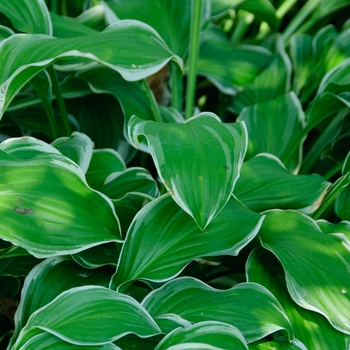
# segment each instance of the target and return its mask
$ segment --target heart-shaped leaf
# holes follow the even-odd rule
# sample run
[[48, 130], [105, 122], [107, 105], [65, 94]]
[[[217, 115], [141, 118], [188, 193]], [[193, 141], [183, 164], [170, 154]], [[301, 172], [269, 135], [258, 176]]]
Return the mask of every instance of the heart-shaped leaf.
[[285, 272], [288, 290], [293, 300], [302, 307], [321, 313], [328, 319], [332, 326], [342, 332], [350, 334], [350, 283], [349, 274], [350, 258], [348, 249], [343, 244], [342, 239], [334, 235], [324, 234], [313, 220], [305, 215], [294, 211], [283, 211], [275, 210], [266, 212], [267, 216], [259, 233], [263, 247], [271, 251], [281, 262]]
[[235, 183], [239, 175], [239, 171], [246, 151], [246, 130], [244, 125], [239, 123], [226, 124], [220, 122], [219, 118], [211, 113], [203, 113], [191, 118], [184, 123], [173, 123], [167, 124], [143, 120], [135, 116], [130, 120], [128, 129], [129, 137], [137, 148], [139, 144], [138, 137], [142, 135], [146, 136], [151, 154], [162, 182], [176, 203], [186, 212], [193, 217], [199, 227], [203, 230], [220, 212], [226, 204], [231, 195]]
[[282, 330], [287, 334], [289, 338], [293, 338], [293, 331], [286, 315], [284, 311], [276, 299], [266, 288], [254, 283], [241, 283], [228, 290], [217, 290], [196, 279], [188, 277], [185, 277], [176, 279], [153, 291], [143, 300], [142, 304], [156, 320], [161, 315], [173, 314], [177, 315], [189, 321], [196, 323], [206, 321], [216, 321], [228, 323], [238, 328], [245, 338], [248, 343], [259, 339], [278, 330]]
[[251, 212], [232, 197], [216, 219], [202, 232], [189, 216], [167, 195], [163, 195], [145, 206], [136, 216], [129, 229], [121, 254], [116, 273], [111, 281], [114, 289], [122, 284], [137, 279], [146, 279], [156, 281], [165, 281], [176, 275], [191, 261], [202, 256], [229, 255], [237, 255], [240, 250], [254, 238], [260, 227], [263, 219], [260, 215]]

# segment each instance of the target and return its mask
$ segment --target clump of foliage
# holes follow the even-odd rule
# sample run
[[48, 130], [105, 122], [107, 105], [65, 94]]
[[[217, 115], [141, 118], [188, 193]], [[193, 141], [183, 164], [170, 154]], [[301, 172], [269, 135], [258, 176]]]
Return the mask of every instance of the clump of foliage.
[[190, 1], [168, 0], [75, 0], [0, 0], [0, 137], [0, 321], [0, 346], [10, 349], [348, 349], [350, 341], [350, 207], [349, 172], [350, 40], [349, 1], [340, 0], [198, 0]]

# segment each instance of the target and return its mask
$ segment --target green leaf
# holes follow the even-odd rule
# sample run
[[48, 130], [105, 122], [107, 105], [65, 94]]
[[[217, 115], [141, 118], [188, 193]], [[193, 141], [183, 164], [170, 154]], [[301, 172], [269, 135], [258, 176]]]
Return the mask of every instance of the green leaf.
[[63, 292], [71, 288], [88, 284], [107, 285], [111, 276], [103, 270], [87, 270], [66, 257], [56, 257], [47, 259], [35, 266], [26, 278], [22, 291], [22, 295], [15, 318], [15, 331], [12, 340], [13, 343], [17, 338], [20, 331], [26, 324], [31, 315], [37, 310], [48, 304]]
[[172, 346], [180, 344], [195, 343], [199, 343], [206, 344], [225, 349], [248, 349], [246, 342], [240, 331], [232, 325], [220, 322], [210, 321], [205, 322], [201, 322], [187, 328], [179, 328], [168, 334], [157, 346], [154, 350], [163, 350], [168, 349]]
[[117, 71], [127, 80], [133, 81], [142, 79], [158, 71], [173, 59], [181, 66], [182, 62], [180, 58], [174, 55], [155, 31], [147, 25], [137, 21], [125, 20], [108, 27], [103, 32], [88, 36], [82, 41], [80, 37], [68, 38], [55, 38], [42, 35], [13, 35], [7, 40], [0, 43], [0, 55], [5, 64], [0, 66], [0, 116], [4, 112], [15, 95], [24, 84], [40, 71], [46, 67], [60, 59], [75, 58], [82, 58], [101, 63]]
[[[0, 225], [0, 237], [24, 248], [37, 257], [47, 257], [55, 255], [72, 254], [102, 243], [121, 241], [119, 223], [114, 211], [113, 205], [107, 197], [90, 189], [86, 184], [82, 170], [71, 160], [60, 154], [37, 151], [37, 155], [23, 151], [27, 155], [31, 155], [30, 159], [21, 159], [5, 152], [0, 149], [0, 187], [1, 199], [0, 214], [3, 219]], [[8, 149], [12, 141], [16, 143], [21, 142], [26, 147], [36, 142], [39, 148], [44, 144], [32, 138], [23, 138], [8, 140], [7, 145]], [[46, 147], [54, 149], [51, 145]], [[26, 172], [22, 173], [25, 166]], [[93, 210], [94, 215], [90, 215]]]
[[326, 192], [330, 185], [324, 178], [317, 174], [307, 175], [292, 175], [274, 155], [265, 154], [261, 154], [243, 163], [241, 170], [241, 175], [234, 189], [234, 193], [241, 202], [253, 211], [260, 212], [270, 209], [294, 209], [308, 214], [313, 212], [319, 207]]
[[258, 21], [267, 22], [273, 30], [277, 30], [278, 24], [279, 26], [279, 21], [276, 16], [276, 11], [271, 2], [267, 0], [212, 0], [212, 5], [211, 10], [212, 16], [222, 15], [230, 9], [240, 10], [241, 9], [252, 13], [260, 20]]
[[349, 221], [343, 221], [339, 223], [335, 224], [329, 223], [328, 221], [324, 220], [317, 220], [317, 224], [322, 231], [323, 232], [327, 234], [335, 235], [342, 239], [344, 242], [344, 246], [348, 248], [350, 251], [350, 225]]
[[[236, 121], [244, 121], [247, 127], [249, 137], [248, 138], [247, 158], [250, 158], [259, 153], [268, 153], [273, 154], [279, 158], [291, 172], [297, 172], [301, 164], [302, 150], [302, 141], [300, 137], [305, 124], [305, 119], [303, 110], [298, 98], [293, 91], [274, 99], [244, 108]], [[295, 150], [287, 161], [286, 156], [293, 145]], [[283, 140], [283, 142], [276, 142], [276, 140]], [[293, 144], [299, 143], [297, 147]]]
[[[249, 281], [261, 284], [274, 294], [283, 307], [293, 327], [296, 338], [303, 342], [306, 346], [300, 348], [305, 349], [343, 349], [347, 348], [347, 343], [350, 339], [350, 336], [338, 331], [332, 327], [324, 316], [316, 312], [304, 309], [295, 303], [291, 298], [286, 287], [285, 276], [281, 265], [273, 254], [266, 250], [260, 250], [254, 250], [249, 257], [246, 265], [247, 277]], [[261, 345], [253, 348], [260, 349], [266, 349]], [[280, 348], [285, 349], [281, 343]], [[298, 348], [293, 346], [291, 349]], [[277, 350], [279, 348], [276, 343]]]
[[324, 234], [313, 220], [305, 215], [294, 211], [280, 211], [276, 210], [265, 212], [266, 218], [259, 233], [263, 247], [271, 251], [282, 264], [285, 272], [288, 290], [293, 300], [302, 307], [319, 313], [325, 316], [334, 328], [350, 335], [350, 292], [350, 284], [348, 267], [350, 263], [349, 252], [342, 244], [342, 240], [338, 237]]
[[98, 190], [103, 193], [112, 199], [121, 199], [129, 193], [135, 193], [137, 194], [142, 193], [154, 198], [159, 195], [159, 191], [157, 186], [157, 182], [153, 179], [150, 173], [146, 169], [138, 167], [130, 168], [120, 172], [115, 172], [109, 175], [106, 179], [103, 185]]
[[285, 52], [283, 43], [281, 37], [277, 37], [276, 42], [276, 52], [270, 64], [258, 74], [252, 82], [245, 86], [243, 91], [237, 94], [233, 99], [231, 107], [235, 113], [239, 114], [244, 107], [250, 106], [276, 98], [279, 96], [284, 95], [290, 90], [290, 80], [292, 68], [290, 60]]
[[202, 33], [199, 58], [197, 66], [197, 73], [206, 77], [221, 91], [226, 94], [235, 95], [237, 92], [242, 90], [242, 86], [246, 85], [252, 82], [259, 73], [270, 63], [273, 58], [272, 53], [263, 47], [246, 45], [242, 46], [233, 46], [228, 40], [222, 31], [215, 27], [210, 27]]
[[121, 350], [120, 348], [112, 343], [104, 344], [106, 345], [88, 346], [74, 345], [70, 343], [64, 341], [60, 339], [49, 333], [42, 333], [33, 337], [25, 343], [21, 349], [26, 350], [34, 349], [39, 350], [49, 350], [53, 349], [58, 350], [72, 350], [76, 349], [83, 350]]
[[92, 152], [93, 144], [90, 138], [86, 135], [82, 133], [77, 132], [73, 132], [70, 137], [62, 137], [52, 142], [51, 145], [56, 148], [64, 155], [72, 160], [86, 173], [90, 163], [92, 156]]
[[139, 144], [138, 137], [142, 135], [146, 136], [151, 154], [162, 182], [176, 203], [186, 212], [191, 215], [202, 230], [216, 217], [226, 204], [231, 195], [235, 183], [239, 174], [239, 170], [243, 160], [246, 149], [246, 130], [243, 124], [236, 123], [230, 124], [221, 123], [218, 117], [211, 113], [202, 113], [197, 116], [191, 118], [184, 123], [175, 123], [167, 124], [143, 120], [135, 116], [129, 121], [128, 134], [136, 148]]
[[248, 343], [262, 338], [269, 334], [281, 330], [291, 339], [293, 338], [293, 331], [286, 315], [279, 303], [275, 298], [266, 288], [254, 283], [241, 283], [228, 290], [220, 290], [214, 289], [202, 282], [193, 278], [187, 277], [182, 277], [169, 282], [163, 286], [153, 291], [143, 300], [142, 304], [156, 320], [161, 315], [175, 314], [191, 322], [216, 321], [227, 323], [236, 327], [241, 332]]
[[[126, 2], [122, 0], [110, 0], [105, 2], [109, 8], [112, 9], [118, 19], [134, 19], [146, 23], [156, 30], [174, 53], [183, 58], [187, 51], [192, 16], [191, 7], [191, 1], [182, 1], [166, 0], [154, 2], [153, 0], [144, 0], [141, 2], [137, 0], [130, 0]], [[207, 19], [210, 3], [208, 0], [203, 0], [203, 21]]]
[[33, 0], [29, 1], [23, 0], [10, 1], [4, 0], [0, 0], [0, 12], [3, 12], [11, 21], [14, 27], [19, 30], [23, 32], [35, 34], [45, 34], [52, 35], [52, 26], [50, 16], [44, 0]]
[[175, 276], [191, 261], [202, 256], [231, 255], [237, 255], [241, 249], [253, 239], [261, 226], [262, 217], [248, 210], [232, 197], [216, 219], [210, 223], [204, 231], [200, 230], [190, 217], [174, 203], [170, 196], [164, 195], [145, 206], [136, 216], [129, 229], [121, 254], [116, 273], [113, 277], [111, 284], [115, 288], [126, 282], [138, 279], [145, 279], [155, 281], [165, 281]]
[[90, 186], [95, 189], [99, 189], [103, 184], [106, 179], [111, 173], [125, 170], [126, 166], [123, 160], [120, 156], [115, 150], [111, 149], [98, 149], [93, 151], [92, 156], [87, 173], [86, 174], [86, 179], [89, 185]]
[[85, 286], [81, 287], [76, 287], [62, 293], [50, 303], [34, 312], [29, 319], [27, 324], [22, 330], [16, 342], [13, 347], [13, 350], [21, 348], [30, 338], [45, 331], [73, 344], [80, 345], [102, 345], [112, 342], [126, 334], [130, 333], [134, 333], [141, 337], [147, 337], [159, 333], [159, 328], [145, 309], [131, 297], [114, 292], [107, 288], [96, 286]]
[[249, 344], [249, 350], [272, 350], [270, 349], [277, 350], [296, 350], [300, 349], [303, 350], [307, 350], [307, 349], [304, 344], [297, 340], [296, 339], [291, 342], [288, 341], [284, 339], [277, 339], [275, 340], [271, 340], [265, 341], [265, 340], [254, 343]]

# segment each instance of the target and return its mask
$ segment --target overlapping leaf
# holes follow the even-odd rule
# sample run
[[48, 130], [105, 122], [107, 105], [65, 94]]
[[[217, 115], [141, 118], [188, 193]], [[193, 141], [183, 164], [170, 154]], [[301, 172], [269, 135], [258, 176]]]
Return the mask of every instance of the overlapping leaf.
[[29, 319], [27, 323], [20, 333], [16, 342], [12, 348], [14, 350], [19, 349], [30, 339], [39, 334], [46, 332], [50, 333], [68, 342], [78, 345], [101, 345], [110, 343], [124, 335], [130, 333], [134, 333], [142, 337], [146, 337], [157, 334], [161, 331], [145, 309], [132, 298], [126, 295], [117, 293], [103, 287], [93, 286], [84, 286], [70, 289], [62, 293], [50, 303], [34, 312]]
[[174, 203], [170, 196], [164, 195], [153, 201], [146, 206], [138, 213], [130, 227], [126, 238], [118, 265], [117, 271], [112, 280], [112, 287], [116, 288], [126, 282], [138, 279], [146, 279], [156, 281], [165, 281], [176, 275], [191, 261], [202, 256], [228, 255], [237, 255], [242, 248], [253, 239], [260, 227], [262, 220], [261, 216], [248, 210], [232, 197], [218, 216], [204, 231], [200, 230], [190, 217]]
[[173, 59], [181, 65], [181, 59], [173, 54], [156, 32], [146, 24], [131, 19], [119, 22], [100, 33], [88, 36], [83, 41], [80, 37], [66, 38], [55, 38], [42, 35], [14, 35], [0, 44], [0, 55], [5, 63], [0, 68], [0, 111], [1, 115], [19, 90], [26, 82], [41, 70], [61, 58], [82, 58], [102, 63], [117, 71], [127, 80], [139, 80], [156, 72]]
[[221, 123], [218, 117], [210, 113], [202, 113], [190, 119], [184, 123], [175, 123], [167, 124], [142, 120], [136, 116], [132, 118], [129, 124], [129, 137], [135, 146], [139, 145], [138, 137], [142, 135], [147, 137], [148, 144], [159, 175], [164, 185], [176, 203], [193, 218], [202, 230], [214, 219], [223, 208], [231, 195], [235, 183], [246, 151], [246, 130], [243, 124], [237, 123], [229, 124]]
[[[60, 154], [41, 152], [36, 151], [38, 154], [27, 159], [22, 159], [0, 150], [0, 184], [1, 202], [0, 211], [2, 219], [0, 226], [0, 237], [26, 249], [36, 256], [41, 257], [74, 253], [102, 243], [121, 241], [119, 223], [114, 211], [113, 206], [107, 197], [90, 189], [85, 182], [84, 175], [81, 169], [70, 159]], [[32, 144], [34, 139], [25, 138], [20, 140], [26, 147]], [[38, 146], [41, 147], [42, 143], [38, 141]], [[15, 144], [20, 139], [14, 139]], [[51, 145], [47, 147], [54, 149]], [[25, 166], [26, 171], [22, 172]], [[8, 142], [6, 147], [10, 147]], [[90, 215], [93, 210], [94, 215]]]
[[254, 283], [245, 283], [239, 284], [228, 290], [220, 290], [214, 289], [202, 282], [193, 278], [187, 277], [183, 277], [172, 281], [152, 292], [143, 300], [142, 304], [157, 321], [158, 316], [175, 314], [189, 321], [196, 323], [210, 320], [228, 323], [238, 328], [248, 343], [259, 339], [278, 330], [283, 330], [284, 334], [288, 334], [288, 338], [293, 339], [293, 331], [286, 315], [284, 311], [276, 299], [266, 288]]
[[342, 243], [342, 239], [336, 236], [322, 233], [315, 222], [307, 216], [294, 211], [275, 211], [264, 212], [267, 216], [259, 233], [263, 247], [271, 251], [281, 262], [285, 272], [288, 291], [295, 302], [306, 309], [318, 312], [325, 316], [335, 329], [350, 335], [350, 293], [349, 267], [350, 262], [349, 251]]
[[260, 212], [265, 210], [278, 208], [281, 209], [295, 209], [307, 213], [312, 213], [319, 207], [326, 192], [330, 185], [324, 178], [317, 174], [307, 175], [292, 175], [288, 171], [276, 157], [268, 154], [261, 154], [243, 163], [241, 171], [241, 176], [238, 180], [234, 190], [234, 193], [240, 201], [252, 210]]

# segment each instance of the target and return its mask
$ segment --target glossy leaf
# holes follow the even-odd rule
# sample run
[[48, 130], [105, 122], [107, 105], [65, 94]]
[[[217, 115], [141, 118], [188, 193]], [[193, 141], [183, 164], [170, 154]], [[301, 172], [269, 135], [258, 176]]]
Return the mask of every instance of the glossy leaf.
[[[237, 120], [245, 122], [248, 132], [248, 140], [247, 159], [259, 153], [268, 153], [273, 154], [279, 158], [286, 166], [291, 171], [297, 172], [301, 162], [302, 152], [302, 141], [300, 137], [305, 124], [305, 119], [301, 104], [294, 92], [290, 93], [269, 101], [260, 103], [243, 109]], [[285, 157], [288, 153], [289, 149], [297, 142], [299, 143], [290, 159], [285, 162]], [[276, 142], [276, 140], [283, 140], [283, 142]]]
[[36, 266], [33, 269], [28, 275], [25, 280], [20, 301], [17, 312], [15, 315], [15, 331], [12, 340], [13, 343], [17, 338], [21, 329], [25, 326], [33, 312], [45, 306], [63, 292], [71, 288], [88, 284], [104, 285], [108, 284], [109, 274], [102, 270], [87, 270], [66, 257], [56, 257], [47, 259]]
[[193, 278], [187, 277], [183, 277], [169, 282], [151, 293], [143, 300], [142, 304], [156, 320], [160, 315], [175, 314], [191, 322], [216, 321], [227, 323], [236, 327], [241, 332], [248, 343], [259, 339], [278, 330], [283, 330], [284, 334], [289, 334], [289, 338], [293, 339], [293, 331], [288, 319], [280, 305], [275, 298], [266, 288], [254, 283], [245, 283], [239, 284], [228, 290], [220, 290], [214, 289], [202, 282]]
[[13, 347], [13, 350], [19, 349], [22, 346], [31, 338], [45, 331], [73, 344], [80, 345], [101, 345], [109, 343], [128, 333], [134, 333], [142, 337], [146, 337], [160, 333], [156, 324], [143, 307], [132, 298], [128, 296], [114, 292], [107, 288], [95, 286], [84, 286], [70, 289], [62, 293], [50, 303], [34, 312], [21, 332], [16, 342]]
[[243, 124], [229, 124], [221, 123], [218, 117], [210, 113], [203, 113], [191, 118], [184, 123], [168, 124], [146, 121], [134, 116], [130, 121], [128, 131], [130, 139], [137, 148], [139, 144], [138, 136], [146, 136], [151, 154], [162, 182], [176, 203], [186, 212], [191, 215], [202, 230], [216, 217], [226, 204], [231, 194], [239, 173], [246, 149], [246, 130]]
[[235, 326], [220, 322], [208, 321], [206, 322], [200, 322], [194, 325], [184, 329], [183, 328], [179, 328], [168, 334], [157, 346], [154, 350], [163, 350], [168, 349], [172, 346], [179, 344], [194, 343], [200, 343], [214, 346], [225, 349], [244, 349], [248, 350], [245, 339], [239, 330]]
[[123, 160], [120, 156], [115, 150], [111, 149], [97, 149], [92, 151], [92, 156], [86, 176], [86, 180], [91, 187], [97, 190], [102, 186], [108, 176], [112, 173], [125, 170], [126, 166]]
[[254, 238], [261, 225], [262, 217], [248, 210], [232, 197], [218, 216], [204, 231], [200, 230], [190, 217], [174, 203], [170, 196], [164, 195], [145, 206], [136, 216], [130, 227], [123, 247], [118, 265], [117, 271], [112, 280], [112, 287], [116, 288], [124, 283], [138, 279], [145, 279], [155, 281], [165, 281], [177, 275], [191, 261], [202, 256], [231, 255], [237, 255], [240, 250]]
[[275, 340], [261, 341], [254, 343], [249, 344], [249, 350], [272, 350], [270, 349], [277, 350], [307, 350], [307, 349], [303, 343], [302, 343], [298, 340], [294, 340], [291, 342], [286, 341], [288, 340], [282, 339], [277, 339]]
[[61, 153], [72, 160], [80, 166], [84, 173], [86, 173], [90, 163], [92, 156], [92, 152], [93, 144], [91, 140], [87, 135], [77, 132], [73, 132], [70, 137], [62, 137], [54, 141], [51, 145], [58, 149]]
[[316, 174], [308, 175], [291, 175], [278, 158], [268, 154], [261, 154], [243, 163], [241, 170], [241, 176], [238, 180], [234, 190], [234, 193], [240, 201], [253, 211], [261, 212], [270, 209], [294, 209], [308, 214], [313, 212], [319, 207], [326, 192], [330, 185], [324, 178]]
[[23, 32], [35, 34], [45, 34], [52, 35], [52, 26], [50, 16], [44, 0], [34, 0], [30, 1], [22, 0], [11, 1], [9, 2], [6, 0], [0, 0], [0, 12], [3, 12], [11, 21], [15, 28]]
[[276, 43], [276, 52], [270, 64], [258, 74], [254, 80], [245, 86], [243, 91], [236, 95], [233, 99], [231, 107], [235, 113], [239, 114], [243, 108], [273, 99], [285, 94], [290, 91], [291, 63], [285, 51], [281, 38], [277, 38]]
[[[82, 58], [101, 63], [119, 72], [124, 79], [132, 81], [142, 79], [158, 71], [172, 59], [181, 65], [181, 59], [173, 54], [155, 31], [150, 27], [138, 21], [126, 20], [109, 27], [101, 33], [88, 36], [82, 41], [80, 37], [68, 38], [54, 38], [42, 35], [15, 35], [0, 44], [0, 54], [5, 64], [0, 67], [0, 113], [2, 114], [21, 87], [31, 78], [44, 68], [61, 58]], [[142, 51], [141, 47], [147, 47], [146, 51]], [[14, 56], [14, 59], [7, 59]]]
[[206, 77], [221, 91], [226, 94], [234, 95], [238, 92], [242, 90], [242, 87], [252, 82], [259, 73], [272, 61], [273, 57], [272, 53], [263, 47], [251, 46], [246, 45], [237, 47], [232, 45], [228, 40], [222, 31], [215, 27], [210, 27], [202, 33], [199, 58], [197, 66], [197, 73]]
[[350, 308], [350, 286], [348, 266], [350, 262], [349, 251], [344, 247], [340, 238], [322, 233], [315, 222], [307, 216], [294, 211], [275, 211], [264, 212], [267, 216], [259, 233], [263, 247], [271, 251], [281, 262], [285, 272], [288, 290], [293, 300], [302, 307], [320, 313], [326, 317], [333, 327], [342, 332], [350, 334], [349, 312]]
[[[122, 0], [110, 0], [105, 3], [112, 9], [118, 19], [134, 19], [146, 23], [156, 30], [173, 52], [183, 58], [187, 52], [187, 48], [189, 41], [189, 37], [192, 14], [190, 1], [185, 1], [167, 0], [155, 2], [152, 0], [144, 0], [141, 2], [137, 0], [130, 0], [126, 3]], [[209, 0], [204, 0], [202, 5], [204, 9], [203, 20], [207, 19], [208, 12], [210, 4]]]
[[325, 220], [317, 220], [316, 222], [319, 227], [322, 231], [323, 232], [327, 234], [335, 235], [342, 239], [344, 247], [345, 246], [349, 251], [350, 249], [350, 222], [348, 221], [343, 221], [336, 224], [331, 223]]
[[[273, 255], [273, 254], [265, 250], [254, 250], [249, 257], [246, 265], [247, 277], [249, 281], [261, 284], [272, 292], [282, 305], [293, 327], [296, 338], [300, 340], [305, 346], [300, 348], [305, 349], [321, 348], [334, 349], [343, 349], [347, 348], [347, 343], [350, 339], [350, 336], [338, 331], [332, 327], [324, 316], [316, 312], [302, 308], [293, 301], [290, 296], [286, 287], [285, 277], [282, 266]], [[257, 349], [264, 349], [264, 344], [252, 348]], [[280, 344], [280, 348], [284, 348], [285, 344]], [[291, 345], [290, 349], [298, 348]], [[274, 344], [278, 350], [278, 344]]]
[[[35, 257], [46, 257], [56, 255], [71, 254], [102, 243], [120, 241], [120, 234], [119, 223], [111, 203], [108, 198], [92, 190], [86, 185], [83, 172], [73, 161], [60, 154], [40, 152], [28, 159], [21, 159], [0, 150], [0, 165], [1, 169], [0, 180], [1, 203], [0, 212], [3, 219], [0, 225], [0, 237], [24, 248], [31, 252]], [[25, 138], [20, 140], [26, 147], [35, 142], [33, 138]], [[20, 139], [14, 139], [13, 142], [17, 143]], [[39, 142], [37, 146], [41, 147], [43, 143]], [[27, 168], [24, 175], [23, 167]], [[94, 209], [94, 216], [90, 211]]]
[[39, 350], [48, 350], [52, 349], [59, 350], [75, 350], [73, 349], [82, 350], [119, 350], [121, 349], [112, 343], [109, 343], [104, 345], [88, 346], [74, 345], [70, 343], [66, 342], [55, 336], [49, 333], [42, 333], [35, 336], [25, 343], [21, 349], [26, 350], [34, 349]]
[[129, 168], [123, 171], [111, 173], [106, 179], [103, 186], [100, 187], [99, 191], [103, 193], [112, 199], [122, 199], [126, 194], [131, 193], [140, 193], [148, 195], [153, 198], [157, 197], [159, 193], [156, 181], [152, 177], [151, 175], [146, 169], [138, 167], [136, 168]]

